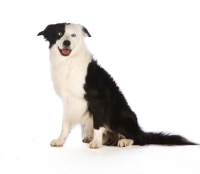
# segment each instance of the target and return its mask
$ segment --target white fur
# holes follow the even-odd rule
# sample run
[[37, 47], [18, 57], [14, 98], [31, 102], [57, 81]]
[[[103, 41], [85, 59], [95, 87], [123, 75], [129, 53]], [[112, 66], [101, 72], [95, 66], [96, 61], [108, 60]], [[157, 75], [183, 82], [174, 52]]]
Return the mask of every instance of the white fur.
[[92, 141], [90, 142], [89, 147], [92, 148], [98, 148], [102, 146], [103, 133], [107, 130], [103, 127], [99, 128], [98, 130], [96, 129], [94, 129], [94, 137]]
[[130, 146], [133, 144], [133, 140], [129, 139], [120, 139], [118, 142], [117, 146], [119, 147], [123, 147]]
[[[87, 125], [90, 130], [93, 122], [88, 112], [87, 110], [88, 108], [86, 100], [84, 98], [85, 91], [84, 91], [83, 87], [85, 83], [85, 79], [87, 72], [87, 68], [92, 59], [92, 55], [85, 45], [84, 40], [84, 34], [80, 25], [70, 24], [71, 25], [66, 25], [65, 34], [51, 47], [50, 52], [51, 76], [56, 94], [62, 99], [63, 103], [63, 117], [62, 130], [60, 135], [58, 139], [52, 141], [51, 144], [53, 146], [62, 146], [67, 138], [73, 124], [77, 124], [78, 123], [82, 125]], [[63, 47], [62, 45], [64, 40], [68, 40], [71, 42], [70, 49], [72, 50], [69, 56], [62, 56], [59, 51], [58, 46], [61, 50]], [[70, 36], [75, 32], [76, 37]]]

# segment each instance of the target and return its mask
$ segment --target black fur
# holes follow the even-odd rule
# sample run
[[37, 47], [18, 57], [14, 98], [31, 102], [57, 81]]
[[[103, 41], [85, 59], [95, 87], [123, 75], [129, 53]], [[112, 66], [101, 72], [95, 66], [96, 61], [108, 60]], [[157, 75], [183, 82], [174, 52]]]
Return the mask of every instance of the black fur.
[[[44, 30], [44, 31], [39, 32], [37, 36], [43, 35], [46, 40], [49, 41], [49, 48], [51, 48], [56, 42], [58, 40], [62, 37], [63, 34], [64, 36], [65, 30], [65, 26], [69, 24], [65, 23], [59, 23], [57, 24], [52, 24], [47, 26]], [[62, 35], [57, 34], [60, 32], [62, 32]]]
[[89, 37], [91, 37], [90, 33], [88, 31], [84, 26], [83, 28], [83, 32]]
[[[47, 26], [44, 30], [44, 31], [39, 32], [37, 36], [43, 35], [46, 40], [49, 41], [49, 48], [51, 48], [56, 42], [58, 40], [64, 35], [65, 31], [65, 27], [66, 25], [70, 25], [70, 23], [60, 23], [56, 24], [52, 24]], [[85, 27], [82, 26], [83, 33], [84, 33], [89, 37], [91, 37], [90, 33], [88, 31]], [[57, 34], [60, 32], [63, 34], [61, 35]]]
[[[103, 136], [103, 143], [106, 145], [117, 145], [118, 140], [123, 137], [134, 140], [134, 145], [158, 144], [167, 145], [195, 145], [195, 143], [191, 142], [184, 138], [178, 135], [172, 135], [160, 132], [161, 133], [145, 132], [140, 128], [138, 123], [136, 114], [132, 111], [126, 100], [124, 96], [111, 76], [101, 67], [94, 60], [88, 65], [88, 69], [85, 81], [84, 89], [86, 93], [85, 98], [88, 103], [88, 110], [92, 113], [94, 122], [94, 129], [98, 129], [101, 127], [107, 127], [108, 133]], [[48, 25], [44, 30], [37, 34], [39, 35], [43, 35], [46, 40], [50, 42], [49, 49], [56, 43], [56, 40], [60, 39], [65, 32], [65, 26], [71, 23], [60, 23], [58, 24]], [[83, 31], [88, 37], [92, 37], [91, 36], [87, 29], [83, 26]], [[57, 33], [62, 32], [61, 36]]]
[[86, 78], [86, 82], [84, 86], [85, 92], [86, 90], [85, 98], [88, 102], [89, 111], [92, 113], [94, 122], [94, 129], [98, 129], [104, 126], [109, 129], [109, 136], [104, 144], [109, 145], [116, 145], [118, 140], [120, 139], [119, 134], [126, 137], [128, 139], [134, 140], [134, 145], [158, 144], [167, 145], [195, 145], [195, 143], [191, 142], [184, 138], [178, 135], [171, 135], [163, 133], [153, 133], [151, 132], [147, 133], [142, 130], [138, 124], [137, 118], [135, 113], [131, 109], [128, 104], [124, 96], [113, 79], [103, 68], [98, 65], [96, 61], [93, 60], [88, 67], [88, 72]]

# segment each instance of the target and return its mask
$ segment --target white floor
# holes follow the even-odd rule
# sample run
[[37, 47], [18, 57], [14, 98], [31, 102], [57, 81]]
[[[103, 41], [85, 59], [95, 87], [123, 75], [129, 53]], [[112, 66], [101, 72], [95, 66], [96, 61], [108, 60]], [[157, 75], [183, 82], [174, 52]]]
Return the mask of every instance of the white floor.
[[[171, 147], [155, 146], [154, 145], [139, 147], [141, 146], [134, 146], [123, 148], [103, 146], [101, 149], [89, 149], [87, 144], [81, 143], [80, 131], [79, 127], [75, 127], [69, 137], [65, 145], [57, 148], [49, 146], [50, 139], [50, 135], [45, 136], [45, 131], [37, 138], [39, 128], [36, 126], [35, 132], [28, 132], [16, 138], [13, 131], [13, 137], [3, 137], [3, 138], [0, 144], [0, 173], [3, 174], [13, 173], [22, 174], [51, 174], [55, 173], [60, 174], [72, 174], [85, 173], [89, 174], [98, 173], [114, 173], [119, 174], [123, 173], [146, 174], [167, 174], [171, 173], [186, 174], [200, 174], [200, 167], [199, 163], [200, 159], [200, 147], [198, 146]], [[1, 138], [4, 133], [1, 132]]]

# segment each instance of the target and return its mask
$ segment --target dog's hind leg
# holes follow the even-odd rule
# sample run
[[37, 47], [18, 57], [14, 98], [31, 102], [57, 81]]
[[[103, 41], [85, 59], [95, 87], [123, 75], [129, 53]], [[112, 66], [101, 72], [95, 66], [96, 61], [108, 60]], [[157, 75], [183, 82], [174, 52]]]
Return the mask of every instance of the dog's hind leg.
[[131, 139], [120, 139], [117, 144], [118, 147], [122, 147], [131, 146], [132, 145], [134, 141]]
[[[134, 145], [145, 145], [146, 143], [146, 139], [145, 134], [139, 126], [137, 121], [138, 120], [131, 116], [126, 116], [122, 118], [121, 117], [120, 125], [118, 131], [120, 134], [126, 137], [126, 139], [130, 139], [134, 141]], [[122, 141], [119, 140], [118, 144], [123, 144]], [[131, 142], [129, 143], [126, 142], [126, 144], [131, 144]]]
[[82, 141], [85, 143], [90, 143], [92, 141], [93, 137], [93, 129], [87, 129], [86, 125], [84, 125], [81, 127], [82, 131], [82, 139], [83, 137]]

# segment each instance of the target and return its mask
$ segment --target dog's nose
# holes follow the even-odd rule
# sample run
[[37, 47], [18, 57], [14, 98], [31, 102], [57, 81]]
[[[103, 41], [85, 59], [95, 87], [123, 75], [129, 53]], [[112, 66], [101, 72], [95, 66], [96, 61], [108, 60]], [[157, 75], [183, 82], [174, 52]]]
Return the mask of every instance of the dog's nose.
[[69, 40], [65, 40], [63, 43], [63, 45], [67, 47], [70, 46], [71, 42]]

